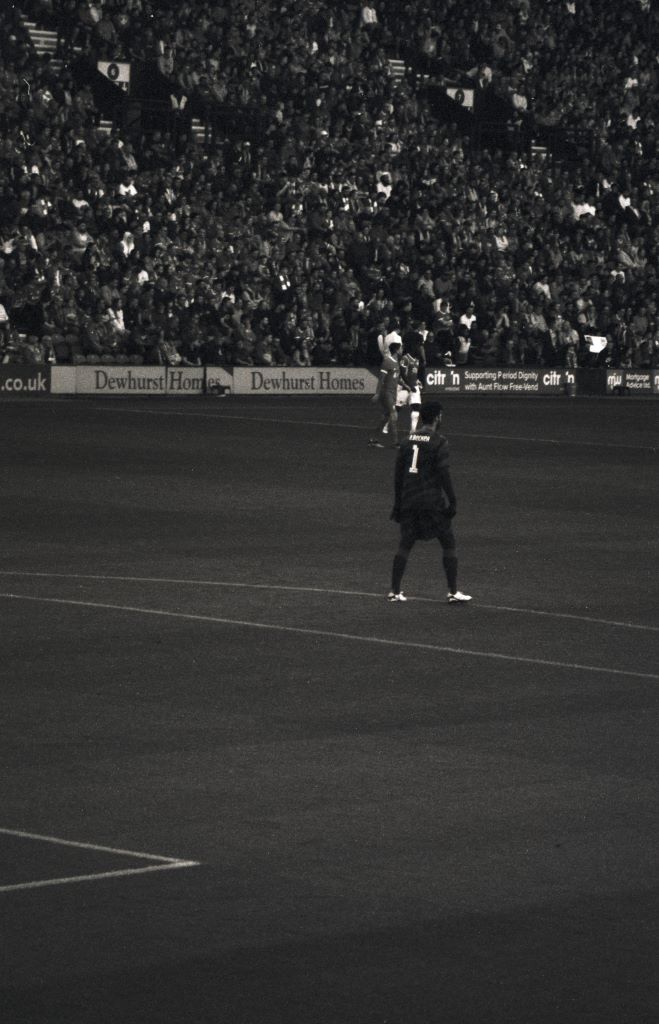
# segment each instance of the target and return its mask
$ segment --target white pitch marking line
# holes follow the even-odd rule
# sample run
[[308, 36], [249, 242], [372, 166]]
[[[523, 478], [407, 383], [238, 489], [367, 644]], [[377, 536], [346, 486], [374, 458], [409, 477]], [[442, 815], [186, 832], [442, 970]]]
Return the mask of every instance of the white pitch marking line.
[[115, 848], [97, 844], [64, 839], [48, 835], [33, 833], [28, 831], [5, 828], [0, 827], [0, 834], [39, 841], [59, 845], [107, 853], [119, 856], [126, 856], [155, 861], [167, 864], [178, 864], [182, 863], [181, 859], [150, 854], [119, 848]]
[[[382, 599], [382, 593], [286, 585], [256, 584], [240, 582], [154, 577], [139, 577], [119, 575], [62, 573], [0, 570], [0, 576], [10, 576], [128, 582], [143, 583], [155, 583], [262, 590], [271, 590], [289, 592], [309, 593]], [[659, 627], [623, 621], [609, 620], [595, 617], [508, 606], [497, 606], [478, 602], [477, 607], [490, 611], [505, 612], [594, 623], [614, 627], [635, 629], [652, 632], [659, 632]], [[411, 597], [407, 600], [437, 604], [445, 602], [435, 598], [419, 597]]]
[[[219, 421], [232, 420], [281, 424], [300, 426], [316, 426], [364, 431], [368, 428], [360, 424], [290, 419], [257, 415], [224, 414], [162, 409], [124, 408], [121, 403], [115, 407], [95, 404], [91, 406], [95, 411], [142, 415], [203, 418]], [[658, 446], [638, 445], [570, 439], [563, 440], [540, 437], [522, 437], [511, 435], [498, 435], [463, 432], [451, 432], [451, 436], [490, 440], [496, 440], [555, 445], [569, 445], [572, 449], [576, 446], [612, 449], [623, 449], [656, 452]], [[58, 397], [23, 398], [26, 403], [32, 401], [42, 405], [48, 402], [56, 402], [60, 405], [71, 397], [62, 395]], [[635, 395], [631, 400], [635, 403], [656, 401], [649, 395], [647, 399]]]
[[142, 874], [198, 866], [198, 862], [181, 860], [138, 868], [113, 871], [67, 877], [26, 882], [0, 886], [0, 893], [6, 893], [21, 890], [25, 890], [70, 884]]
[[170, 611], [166, 610], [69, 599], [49, 598], [8, 593], [0, 593], [0, 598], [22, 600], [60, 605], [109, 610], [203, 622], [319, 637], [363, 642], [381, 645], [429, 651], [520, 663], [659, 681], [659, 674], [648, 673], [546, 659], [534, 658], [461, 648], [353, 634], [303, 627], [295, 627], [261, 622]]
[[[335, 422], [300, 420], [258, 415], [222, 414], [188, 411], [157, 409], [124, 409], [107, 406], [94, 406], [98, 411], [129, 413], [141, 415], [203, 418], [221, 421], [230, 420], [272, 423], [299, 426], [313, 426], [359, 430], [364, 431], [368, 429], [364, 425]], [[451, 432], [452, 437], [465, 437], [486, 440], [493, 440], [556, 445], [569, 445], [572, 449], [576, 446], [613, 449], [628, 449], [655, 452], [658, 447], [617, 443], [608, 443], [595, 441], [567, 439], [563, 440], [540, 437], [520, 437], [512, 435], [503, 435]]]

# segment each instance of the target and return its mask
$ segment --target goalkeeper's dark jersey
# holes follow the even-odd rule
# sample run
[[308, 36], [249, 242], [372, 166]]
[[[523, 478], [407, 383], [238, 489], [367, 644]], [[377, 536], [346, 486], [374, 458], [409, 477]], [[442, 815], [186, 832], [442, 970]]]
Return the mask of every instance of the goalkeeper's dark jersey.
[[447, 438], [423, 425], [401, 444], [396, 466], [395, 479], [395, 505], [401, 516], [418, 511], [442, 512], [450, 505], [455, 506], [455, 498], [448, 466], [449, 455]]

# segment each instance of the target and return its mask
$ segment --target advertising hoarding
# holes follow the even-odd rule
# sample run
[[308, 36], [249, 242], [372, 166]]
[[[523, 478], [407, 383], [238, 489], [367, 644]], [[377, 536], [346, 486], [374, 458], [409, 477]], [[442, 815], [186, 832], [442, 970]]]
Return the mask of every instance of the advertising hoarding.
[[425, 393], [480, 393], [501, 394], [564, 393], [567, 385], [574, 386], [576, 382], [576, 376], [573, 371], [547, 368], [543, 369], [508, 368], [476, 369], [461, 367], [443, 367], [427, 370], [425, 376]]
[[206, 392], [213, 395], [217, 395], [221, 396], [231, 394], [233, 389], [233, 376], [231, 372], [221, 367], [216, 367], [206, 366]]
[[[374, 395], [378, 371], [364, 368], [213, 367], [183, 368], [132, 366], [21, 366], [8, 364], [0, 367], [0, 397], [58, 394], [154, 396], [249, 395]], [[659, 396], [659, 370], [554, 369], [441, 367], [426, 370], [424, 395], [448, 393], [463, 394], [527, 394], [594, 394]]]
[[376, 373], [364, 368], [321, 368], [317, 367], [303, 368], [279, 367], [275, 368], [253, 367], [234, 367], [233, 372], [233, 390], [234, 394], [269, 395], [285, 394], [328, 395], [371, 395], [375, 393], [377, 380]]
[[180, 397], [203, 395], [205, 388], [205, 371], [204, 367], [196, 368], [134, 366], [110, 366], [101, 365], [97, 366], [53, 367], [53, 393], [68, 393], [110, 396], [118, 395], [145, 396], [176, 396]]
[[617, 369], [606, 371], [606, 394], [659, 394], [659, 369], [649, 371], [641, 371]]
[[28, 366], [7, 364], [0, 366], [0, 393], [2, 397], [46, 395], [50, 393], [50, 365], [36, 365]]

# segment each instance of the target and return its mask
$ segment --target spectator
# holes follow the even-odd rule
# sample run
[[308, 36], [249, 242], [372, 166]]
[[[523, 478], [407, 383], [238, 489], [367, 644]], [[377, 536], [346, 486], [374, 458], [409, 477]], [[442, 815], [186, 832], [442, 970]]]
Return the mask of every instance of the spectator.
[[158, 332], [156, 344], [156, 361], [160, 365], [176, 367], [182, 364], [182, 357], [175, 343], [172, 338], [167, 337], [165, 330], [162, 327]]
[[[649, 326], [633, 322], [644, 299], [656, 291], [657, 197], [652, 188], [657, 166], [655, 111], [659, 82], [651, 41], [658, 14], [649, 10], [641, 23], [637, 0], [622, 0], [616, 11], [596, 11], [592, 0], [566, 7], [522, 0], [513, 18], [466, 0], [458, 21], [448, 0], [430, 10], [425, 0], [414, 0], [404, 9], [390, 2], [325, 11], [305, 3], [282, 18], [271, 4], [237, 20], [230, 6], [209, 12], [194, 0], [181, 8], [166, 0], [155, 7], [134, 3], [90, 5], [53, 4], [66, 48], [74, 38], [91, 63], [112, 51], [113, 60], [146, 53], [168, 80], [166, 95], [190, 96], [190, 106], [211, 118], [219, 105], [235, 122], [221, 147], [201, 153], [189, 138], [178, 149], [166, 132], [155, 133], [133, 152], [127, 138], [98, 135], [92, 93], [65, 72], [57, 77], [35, 53], [16, 16], [1, 41], [0, 90], [5, 128], [0, 145], [0, 241], [5, 262], [1, 294], [8, 313], [31, 318], [34, 337], [67, 336], [62, 322], [38, 321], [38, 306], [26, 296], [34, 282], [61, 290], [70, 325], [108, 354], [103, 310], [91, 306], [84, 278], [90, 269], [109, 277], [122, 302], [130, 345], [145, 344], [171, 295], [184, 311], [193, 303], [205, 329], [216, 324], [221, 295], [234, 295], [238, 311], [257, 309], [281, 326], [291, 312], [299, 329], [308, 311], [316, 318], [311, 359], [366, 360], [370, 335], [380, 318], [395, 312], [405, 329], [415, 315], [431, 322], [433, 340], [442, 323], [440, 300], [461, 311], [477, 299], [478, 316], [469, 359], [497, 344], [499, 361], [537, 362], [564, 358], [553, 320], [559, 315], [580, 332], [604, 314], [624, 313], [629, 337], [612, 351], [640, 366], [650, 360]], [[556, 150], [551, 166], [531, 159], [528, 151], [465, 138], [456, 126], [441, 123], [412, 74], [393, 82], [387, 72], [389, 57], [432, 58], [426, 69], [476, 90], [476, 104], [502, 104], [517, 132], [571, 131], [576, 139], [568, 166]], [[222, 355], [233, 357], [241, 316], [222, 325]], [[264, 112], [264, 130], [246, 138], [256, 110]], [[285, 326], [284, 343], [290, 360], [300, 341]], [[452, 326], [437, 350], [436, 357], [453, 348]], [[249, 268], [259, 265], [260, 277], [243, 291]], [[534, 272], [538, 253], [545, 255], [540, 275]]]

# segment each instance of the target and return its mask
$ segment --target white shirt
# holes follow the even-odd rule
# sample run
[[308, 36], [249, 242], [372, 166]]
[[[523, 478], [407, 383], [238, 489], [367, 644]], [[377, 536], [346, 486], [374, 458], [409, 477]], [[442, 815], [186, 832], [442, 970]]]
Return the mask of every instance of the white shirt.
[[573, 214], [576, 221], [582, 216], [588, 214], [595, 216], [596, 215], [596, 211], [595, 207], [587, 203], [572, 203]]
[[402, 345], [402, 337], [395, 329], [386, 334], [378, 336], [378, 344], [383, 355], [389, 352], [392, 344], [397, 343]]

